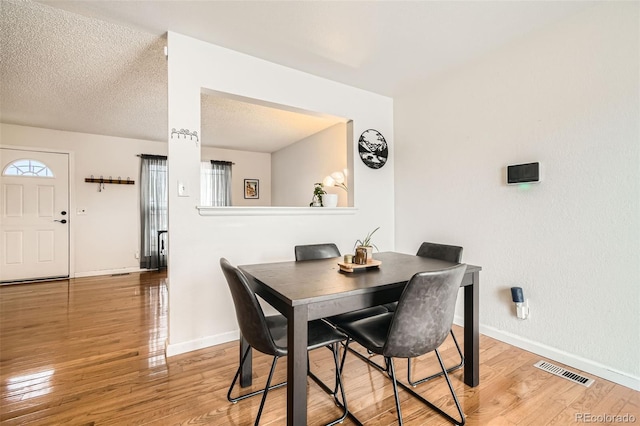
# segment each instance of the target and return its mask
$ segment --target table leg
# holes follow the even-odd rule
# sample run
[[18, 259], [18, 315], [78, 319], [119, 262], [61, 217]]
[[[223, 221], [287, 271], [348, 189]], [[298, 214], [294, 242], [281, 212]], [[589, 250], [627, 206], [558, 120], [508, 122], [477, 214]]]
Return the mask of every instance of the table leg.
[[479, 384], [479, 272], [473, 272], [473, 284], [464, 287], [464, 354], [465, 358], [464, 375], [464, 382], [473, 388]]
[[287, 426], [307, 425], [307, 369], [308, 313], [306, 305], [301, 307], [294, 307], [292, 313], [288, 318], [288, 328], [287, 381]]
[[[245, 362], [241, 371], [240, 380], [240, 387], [246, 387], [251, 386], [252, 382], [252, 351], [250, 351], [246, 358]], [[239, 364], [241, 361], [244, 353], [249, 345], [248, 343], [241, 334], [240, 337]]]

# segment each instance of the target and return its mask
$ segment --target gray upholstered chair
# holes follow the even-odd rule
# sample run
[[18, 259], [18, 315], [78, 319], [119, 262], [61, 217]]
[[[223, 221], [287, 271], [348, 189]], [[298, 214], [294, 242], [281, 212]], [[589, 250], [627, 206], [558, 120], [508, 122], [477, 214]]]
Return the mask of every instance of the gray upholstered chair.
[[[386, 370], [392, 381], [399, 424], [403, 425], [398, 389], [398, 385], [451, 422], [460, 425], [465, 424], [465, 417], [439, 353], [438, 348], [448, 335], [452, 325], [458, 291], [467, 266], [460, 264], [443, 270], [417, 273], [408, 282], [399, 300], [395, 311], [346, 323], [338, 328], [352, 339], [372, 352], [383, 356], [385, 360]], [[457, 409], [460, 419], [456, 419], [401, 382], [397, 382], [393, 358], [414, 358], [430, 352], [435, 352]]]
[[[423, 242], [419, 248], [416, 255], [419, 256], [442, 260], [455, 263], [460, 263], [462, 258], [463, 247], [450, 245], [427, 242]], [[419, 384], [432, 379], [441, 375], [441, 373], [437, 373], [418, 380], [412, 380], [411, 375], [412, 371], [411, 358], [407, 359], [407, 381], [414, 387]], [[450, 372], [460, 368], [464, 365], [464, 355], [452, 329], [450, 333], [459, 355], [460, 359], [459, 363], [446, 369]], [[391, 312], [395, 311], [398, 302], [395, 302], [383, 305]]]
[[[250, 282], [242, 271], [232, 266], [226, 259], [222, 258], [220, 264], [231, 292], [241, 333], [248, 343], [247, 349], [242, 356], [241, 361], [227, 394], [228, 400], [233, 403], [259, 394], [263, 395], [255, 422], [256, 426], [259, 422], [269, 390], [285, 385], [287, 382], [271, 386], [271, 382], [276, 365], [279, 358], [287, 355], [287, 319], [280, 315], [266, 317], [260, 305]], [[308, 337], [308, 350], [328, 346], [332, 348], [335, 367], [336, 388], [332, 391], [323, 385], [324, 390], [333, 396], [336, 403], [344, 409], [342, 416], [328, 424], [331, 425], [342, 422], [348, 414], [346, 401], [340, 373], [339, 344], [346, 340], [346, 336], [321, 320], [309, 322]], [[251, 348], [273, 357], [271, 369], [264, 389], [236, 397], [231, 396], [234, 387], [240, 375], [242, 368]], [[337, 397], [338, 387], [341, 393], [342, 405]]]

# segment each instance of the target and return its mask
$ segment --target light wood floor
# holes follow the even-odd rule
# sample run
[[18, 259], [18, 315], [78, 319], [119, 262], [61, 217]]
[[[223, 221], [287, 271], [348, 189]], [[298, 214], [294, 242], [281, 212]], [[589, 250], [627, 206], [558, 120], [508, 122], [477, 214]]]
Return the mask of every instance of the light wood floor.
[[[238, 343], [233, 342], [165, 359], [164, 346], [167, 335], [167, 291], [165, 274], [156, 272], [120, 276], [88, 278], [0, 287], [0, 382], [1, 390], [0, 421], [8, 425], [28, 424], [113, 425], [151, 424], [166, 425], [192, 424], [233, 425], [252, 424], [259, 402], [259, 397], [231, 404], [226, 400], [227, 388], [237, 367]], [[540, 357], [487, 337], [481, 336], [481, 385], [473, 389], [463, 384], [460, 370], [450, 375], [470, 425], [564, 425], [580, 423], [578, 416], [633, 416], [640, 425], [639, 393], [598, 378], [589, 389], [532, 367]], [[344, 376], [350, 409], [367, 425], [396, 424], [393, 393], [388, 378], [349, 355]], [[310, 424], [321, 424], [338, 416], [338, 409], [316, 384], [309, 380], [308, 392]], [[400, 390], [404, 417], [407, 425], [446, 424], [441, 418]], [[261, 425], [285, 425], [286, 390], [282, 388], [270, 393]], [[440, 379], [418, 386], [417, 391], [454, 414], [444, 381]], [[332, 361], [328, 349], [311, 352], [312, 369], [330, 382]], [[271, 358], [256, 354], [254, 361], [254, 382], [257, 389], [265, 380]], [[416, 375], [434, 371], [436, 358], [429, 354], [416, 363]], [[455, 362], [455, 348], [448, 340], [442, 350], [449, 364]], [[286, 359], [279, 363], [276, 380], [285, 378]], [[406, 377], [405, 362], [397, 362], [400, 377]], [[458, 337], [462, 338], [462, 331], [456, 327]]]

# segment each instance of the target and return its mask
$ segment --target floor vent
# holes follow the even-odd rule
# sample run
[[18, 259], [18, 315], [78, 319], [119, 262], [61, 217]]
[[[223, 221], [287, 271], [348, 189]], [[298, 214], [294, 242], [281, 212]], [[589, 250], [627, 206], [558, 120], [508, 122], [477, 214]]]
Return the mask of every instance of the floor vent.
[[583, 376], [565, 369], [541, 360], [534, 364], [534, 366], [548, 372], [553, 374], [564, 378], [573, 382], [587, 387], [591, 386], [594, 382], [594, 380]]
[[131, 274], [126, 272], [124, 273], [116, 273], [110, 275], [113, 277], [120, 276], [124, 276], [129, 275]]

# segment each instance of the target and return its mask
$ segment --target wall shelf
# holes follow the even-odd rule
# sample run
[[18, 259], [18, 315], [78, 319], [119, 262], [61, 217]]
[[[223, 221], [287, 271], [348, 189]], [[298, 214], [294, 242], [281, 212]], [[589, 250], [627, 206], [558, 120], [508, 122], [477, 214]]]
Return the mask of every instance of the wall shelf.
[[291, 216], [314, 215], [320, 215], [324, 216], [331, 215], [354, 215], [358, 212], [358, 208], [348, 207], [338, 207], [334, 208], [322, 207], [291, 207], [251, 206], [229, 206], [225, 207], [195, 206], [201, 216]]

